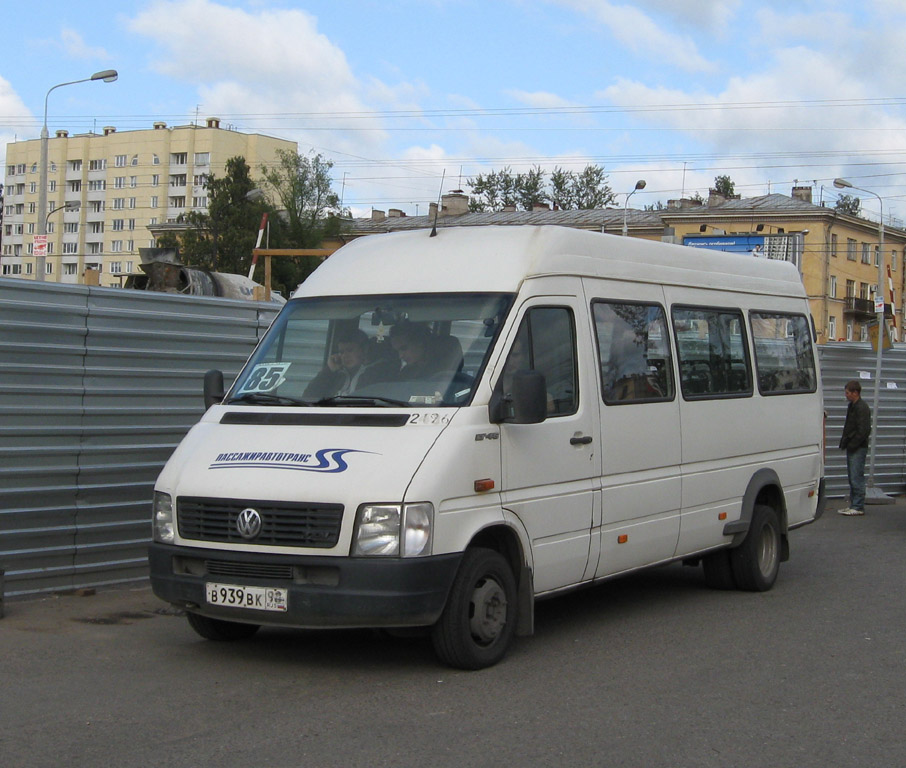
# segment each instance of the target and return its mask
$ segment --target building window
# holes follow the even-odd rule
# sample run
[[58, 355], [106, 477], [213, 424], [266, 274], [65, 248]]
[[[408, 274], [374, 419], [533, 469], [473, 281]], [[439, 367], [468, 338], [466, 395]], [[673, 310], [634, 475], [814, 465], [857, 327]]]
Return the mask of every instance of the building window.
[[124, 228], [124, 219], [114, 219], [112, 222], [112, 231], [122, 231]]
[[209, 177], [207, 174], [196, 174], [194, 177], [194, 186], [205, 186]]
[[87, 250], [88, 255], [97, 255], [102, 252], [101, 243], [90, 242], [86, 244]]
[[89, 180], [88, 185], [88, 191], [104, 191], [106, 188], [106, 180], [100, 179], [102, 180]]
[[51, 192], [55, 192], [56, 190], [56, 181], [54, 180], [50, 180], [48, 186], [48, 191]]
[[81, 171], [82, 167], [82, 161], [79, 159], [69, 161], [68, 166], [70, 171]]
[[847, 238], [847, 259], [852, 261], [856, 261], [856, 240], [851, 238]]
[[195, 165], [201, 166], [205, 166], [209, 165], [210, 159], [210, 152], [202, 152], [200, 153], [195, 153], [194, 157], [194, 161]]
[[193, 197], [193, 207], [198, 208], [206, 208], [208, 203], [207, 197]]
[[127, 155], [115, 155], [115, 167], [125, 167], [127, 164]]
[[103, 234], [105, 225], [104, 222], [89, 222], [89, 232], [92, 234]]
[[77, 271], [77, 264], [71, 263], [62, 264], [63, 268], [63, 275], [75, 275]]
[[830, 240], [830, 257], [837, 257], [838, 237], [836, 234], [832, 234]]
[[131, 231], [135, 230], [136, 223], [136, 219], [129, 219], [127, 223], [127, 229]]
[[157, 208], [159, 204], [159, 199], [156, 195], [151, 197], [150, 207], [153, 208]]
[[864, 300], [870, 299], [869, 292], [869, 284], [862, 282], [860, 285], [860, 290], [859, 297]]
[[137, 176], [130, 176], [130, 188], [136, 188], [137, 186]]
[[63, 254], [76, 254], [78, 251], [78, 243], [70, 243], [64, 242], [62, 248], [63, 246]]
[[115, 177], [115, 181], [114, 188], [119, 189], [125, 188], [126, 182], [126, 178], [122, 176], [118, 177]]
[[855, 280], [846, 279], [846, 298], [855, 298]]
[[133, 197], [132, 197], [130, 198], [129, 199], [129, 203], [128, 207], [131, 209], [135, 209], [137, 206], [137, 198]]
[[79, 222], [64, 222], [64, 230], [63, 228], [64, 233], [77, 233], [79, 229]]
[[125, 198], [113, 198], [113, 210], [120, 210], [125, 208]]
[[81, 192], [81, 180], [72, 180], [67, 183], [69, 191], [74, 193]]
[[137, 166], [139, 162], [139, 159], [137, 154], [133, 156], [131, 160], [131, 165], [133, 166]]
[[153, 153], [152, 158], [152, 164], [155, 165], [159, 165], [160, 163], [160, 159], [158, 155]]
[[187, 165], [187, 153], [170, 153], [170, 165]]
[[123, 240], [113, 240], [111, 244], [111, 252], [116, 253], [122, 252], [123, 248]]
[[169, 206], [172, 208], [185, 208], [186, 198], [183, 196], [178, 196], [176, 197], [169, 197]]
[[895, 248], [891, 252], [891, 270], [896, 272], [897, 258], [897, 252]]
[[864, 264], [871, 264], [870, 249], [870, 244], [862, 241], [861, 246], [861, 262]]
[[29, 185], [29, 192], [32, 194], [36, 193], [37, 182], [30, 182]]
[[[33, 264], [30, 262], [25, 265], [25, 275], [29, 275], [33, 274]], [[29, 249], [29, 254], [31, 253], [31, 249]]]
[[92, 213], [97, 213], [105, 211], [105, 201], [100, 200], [98, 201], [89, 201], [89, 208]]
[[99, 159], [97, 160], [91, 160], [89, 163], [89, 170], [92, 171], [106, 170], [106, 159]]
[[116, 261], [110, 263], [109, 271], [113, 274], [117, 274], [122, 272], [122, 262]]
[[36, 211], [36, 203], [32, 202], [28, 204], [28, 213], [33, 215]]

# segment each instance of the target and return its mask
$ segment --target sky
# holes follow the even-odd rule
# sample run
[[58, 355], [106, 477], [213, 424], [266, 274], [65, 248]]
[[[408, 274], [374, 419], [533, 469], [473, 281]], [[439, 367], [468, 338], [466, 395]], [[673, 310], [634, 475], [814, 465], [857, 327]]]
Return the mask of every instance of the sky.
[[120, 73], [116, 83], [88, 82], [56, 89], [48, 97], [48, 130], [149, 129], [156, 120], [177, 126], [220, 116], [222, 126], [298, 141], [301, 153], [318, 153], [333, 163], [334, 189], [354, 215], [369, 215], [372, 208], [424, 214], [442, 192], [468, 188], [469, 177], [506, 167], [520, 173], [535, 167], [580, 171], [589, 162], [603, 166], [620, 206], [640, 178], [647, 184], [629, 203], [638, 208], [697, 193], [706, 197], [717, 175], [729, 175], [743, 197], [790, 192], [794, 183], [814, 185], [814, 200], [832, 203], [839, 193], [832, 180], [839, 176], [868, 191], [846, 190], [862, 199], [864, 215], [877, 219], [882, 198], [886, 223], [902, 227], [906, 218], [906, 65], [901, 43], [906, 21], [906, 0], [635, 0], [118, 0], [44, 1], [18, 4], [13, 28], [8, 25], [0, 71], [0, 155], [8, 142], [39, 137], [48, 88], [110, 67]]

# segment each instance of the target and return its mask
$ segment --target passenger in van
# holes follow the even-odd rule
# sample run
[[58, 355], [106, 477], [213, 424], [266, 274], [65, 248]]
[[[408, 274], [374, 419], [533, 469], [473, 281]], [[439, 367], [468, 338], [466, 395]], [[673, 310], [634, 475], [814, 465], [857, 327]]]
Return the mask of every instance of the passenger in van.
[[432, 356], [432, 343], [433, 337], [429, 329], [423, 324], [406, 321], [401, 321], [392, 327], [390, 337], [392, 347], [398, 354], [401, 366], [395, 376], [396, 380], [405, 381], [426, 377], [436, 372], [437, 368]]
[[304, 391], [304, 398], [317, 399], [353, 393], [356, 389], [378, 381], [385, 380], [394, 374], [392, 370], [388, 370], [386, 361], [378, 359], [372, 359], [369, 353], [370, 348], [368, 336], [360, 329], [338, 333], [335, 353], [330, 355], [326, 366], [313, 378]]

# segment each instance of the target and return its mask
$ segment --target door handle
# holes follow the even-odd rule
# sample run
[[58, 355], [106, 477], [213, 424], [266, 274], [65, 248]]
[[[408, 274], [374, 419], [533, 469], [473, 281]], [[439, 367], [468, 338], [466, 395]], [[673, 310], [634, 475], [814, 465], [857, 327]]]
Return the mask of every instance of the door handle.
[[584, 445], [592, 443], [592, 436], [585, 436], [577, 437], [573, 436], [575, 437], [570, 438], [570, 445]]

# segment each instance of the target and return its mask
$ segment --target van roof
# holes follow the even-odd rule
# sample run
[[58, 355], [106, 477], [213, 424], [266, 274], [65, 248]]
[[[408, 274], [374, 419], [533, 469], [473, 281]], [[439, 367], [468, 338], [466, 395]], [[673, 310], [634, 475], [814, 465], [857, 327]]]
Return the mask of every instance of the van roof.
[[296, 291], [293, 297], [335, 295], [382, 294], [417, 292], [517, 292], [526, 279], [557, 275], [572, 275], [797, 297], [806, 296], [797, 268], [792, 263], [554, 226], [491, 226], [441, 229], [431, 238], [427, 229], [361, 237], [342, 247], [325, 261]]

